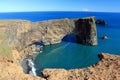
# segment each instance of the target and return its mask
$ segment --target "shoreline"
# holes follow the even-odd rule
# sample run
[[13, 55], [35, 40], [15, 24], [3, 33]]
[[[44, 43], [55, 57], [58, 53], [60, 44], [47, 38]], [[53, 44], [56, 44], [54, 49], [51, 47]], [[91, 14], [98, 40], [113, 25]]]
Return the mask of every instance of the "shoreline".
[[[20, 64], [23, 68], [24, 73], [29, 74], [29, 73], [32, 69], [33, 67], [34, 69], [34, 62], [33, 64], [34, 59], [37, 55], [41, 53], [43, 46], [39, 45], [31, 44], [31, 45], [26, 48], [28, 49], [23, 50], [21, 53], [26, 55], [21, 55], [25, 57], [21, 59]], [[38, 75], [34, 75], [32, 76], [36, 76]], [[28, 61], [31, 60], [31, 62]], [[28, 50], [28, 51], [27, 52], [27, 50]]]
[[[105, 74], [109, 72], [110, 71], [104, 68], [113, 68], [111, 69], [110, 70], [114, 69], [112, 70], [115, 71], [113, 70], [119, 70], [119, 68], [119, 66], [118, 68], [118, 69], [115, 69], [112, 67], [114, 64], [114, 67], [116, 63], [118, 67], [119, 65], [120, 67], [120, 63], [117, 63], [120, 59], [120, 56], [112, 54], [106, 53], [101, 53], [99, 54], [98, 55], [98, 56], [100, 60], [100, 61], [95, 64], [92, 65], [86, 68], [72, 69], [67, 70], [63, 68], [58, 69], [56, 68], [50, 69], [52, 68], [46, 68], [42, 70], [41, 75], [43, 76], [39, 76], [38, 77], [43, 78], [49, 80], [49, 79], [52, 80], [59, 80], [63, 79], [62, 80], [66, 77], [66, 78], [70, 78], [70, 79], [74, 80], [78, 79], [79, 80], [79, 79], [82, 80], [85, 78], [88, 79], [102, 79], [106, 80], [107, 79], [104, 75], [100, 76], [99, 71], [98, 72], [95, 70], [96, 72], [95, 73], [94, 72], [94, 69], [98, 69], [107, 71]], [[84, 77], [80, 75], [76, 78], [74, 77], [70, 77], [72, 76], [76, 76], [72, 74], [71, 71], [74, 72], [77, 70], [77, 71], [81, 71], [81, 73], [84, 73], [89, 76], [87, 77], [84, 75]], [[120, 78], [120, 77], [114, 74], [112, 75], [117, 76], [113, 79], [119, 80]], [[89, 71], [90, 69], [90, 71], [89, 75], [85, 72]], [[74, 73], [77, 75], [78, 75], [78, 73]], [[93, 74], [90, 73], [93, 73], [95, 74], [93, 76]], [[99, 76], [96, 75], [99, 74]], [[64, 79], [67, 80], [69, 79]], [[57, 77], [56, 75], [57, 73]], [[38, 76], [36, 76], [34, 76], [36, 77]], [[118, 72], [117, 73], [118, 75]], [[92, 76], [94, 77], [91, 77]]]
[[[114, 66], [112, 65], [115, 60], [116, 62], [114, 63], [118, 65], [116, 66], [120, 66], [120, 65], [119, 61], [120, 63], [119, 59], [120, 61], [120, 56], [118, 55], [106, 53], [101, 53], [99, 54], [98, 55], [98, 56], [100, 60], [100, 61], [95, 64], [92, 65], [86, 68], [72, 69], [67, 70], [63, 68], [59, 69], [55, 68], [51, 69], [52, 68], [46, 68], [41, 71], [43, 72], [40, 71], [42, 76], [39, 76], [37, 77], [46, 78], [44, 79], [48, 78], [48, 80], [49, 80], [50, 77], [50, 79], [50, 80], [54, 80], [58, 79], [56, 80], [60, 80], [64, 77], [60, 76], [55, 77], [57, 75], [54, 74], [62, 74], [60, 75], [65, 74], [60, 71], [64, 71], [63, 72], [65, 71], [65, 73], [70, 71], [79, 70], [77, 71], [82, 70], [88, 71], [87, 70], [92, 68], [93, 71], [95, 67], [96, 69], [98, 65], [99, 66], [101, 66], [97, 69], [103, 69], [104, 70], [105, 69], [105, 72], [107, 68], [112, 68], [110, 67], [111, 65]], [[117, 76], [118, 79], [115, 80], [119, 80], [119, 75], [118, 77], [115, 73], [114, 75]], [[31, 55], [32, 57], [37, 54], [32, 54], [34, 55]], [[103, 68], [101, 67], [103, 66], [106, 68]], [[54, 79], [51, 79], [51, 78], [52, 77]], [[99, 73], [99, 72], [100, 71], [96, 72]], [[83, 78], [80, 76], [79, 76], [79, 77]], [[54, 76], [54, 78], [53, 77], [51, 76]], [[77, 74], [76, 72], [75, 74]], [[66, 77], [68, 77], [67, 75]], [[98, 77], [100, 77], [99, 75]], [[116, 63], [117, 62], [119, 63]], [[109, 73], [109, 70], [108, 71]], [[118, 72], [117, 73], [118, 75]]]
[[[7, 40], [11, 42], [7, 42], [12, 45], [12, 49], [13, 59], [11, 59], [4, 57], [0, 58], [0, 64], [1, 62], [0, 71], [0, 79], [3, 80], [10, 80], [8, 79], [17, 80], [31, 80], [29, 79], [36, 80], [87, 80], [92, 79], [90, 80], [96, 79], [94, 80], [104, 79], [102, 80], [111, 79], [115, 80], [113, 79], [119, 80], [120, 78], [120, 67], [119, 69], [120, 63], [120, 56], [113, 55], [109, 54], [101, 54], [101, 59], [98, 63], [91, 66], [87, 68], [74, 69], [70, 70], [60, 69], [45, 69], [42, 71], [43, 77], [43, 78], [36, 76], [31, 76], [27, 74], [26, 75], [23, 71], [22, 65], [21, 67], [20, 62], [21, 61], [27, 57], [27, 55], [35, 56], [33, 55], [38, 53], [35, 52], [37, 51], [37, 47], [33, 45], [30, 47], [31, 46], [26, 46], [34, 42], [42, 40], [41, 36], [45, 35], [45, 41], [49, 42], [51, 45], [54, 41], [59, 42], [63, 37], [64, 36], [72, 31], [75, 26], [70, 23], [69, 19], [62, 19], [59, 21], [54, 21], [50, 20], [51, 26], [56, 26], [54, 27], [49, 27], [45, 25], [47, 24], [40, 23], [36, 23], [36, 25], [34, 26], [38, 26], [37, 28], [32, 26], [34, 25], [32, 23], [25, 21], [19, 23], [19, 24], [17, 23], [10, 25], [6, 28], [9, 28], [9, 33], [6, 35], [10, 37], [5, 40]], [[64, 31], [62, 32], [59, 31], [60, 28]], [[90, 45], [92, 43], [94, 46], [94, 41], [93, 44], [91, 39]], [[46, 26], [44, 30], [42, 27], [44, 26]], [[96, 46], [97, 42], [95, 39], [95, 44]], [[39, 33], [39, 30], [44, 32]], [[64, 23], [64, 25], [59, 25], [62, 23]], [[50, 35], [49, 34], [49, 33], [53, 34], [52, 36]], [[67, 28], [64, 28], [64, 26], [67, 26]], [[33, 32], [31, 32], [31, 29], [33, 29]], [[88, 43], [84, 42], [82, 43], [86, 44]], [[15, 36], [14, 35], [14, 34], [13, 33], [17, 34]], [[85, 34], [84, 36], [89, 36]], [[97, 36], [93, 36], [91, 37], [95, 37]], [[12, 29], [13, 32], [11, 32]], [[15, 38], [12, 38], [13, 36]], [[79, 36], [80, 38], [82, 37], [80, 36]], [[41, 48], [39, 47], [38, 47], [39, 49]], [[38, 33], [35, 32], [37, 31]], [[34, 36], [33, 34], [34, 32]], [[58, 36], [59, 34], [60, 36]], [[82, 42], [81, 40], [80, 42]], [[78, 22], [79, 24], [79, 21]], [[53, 23], [55, 24], [52, 24]], [[17, 25], [19, 26], [16, 26]], [[14, 26], [16, 27], [13, 27]], [[13, 31], [14, 30], [16, 31]], [[54, 32], [55, 31], [57, 32]], [[61, 32], [61, 35], [60, 34]]]
[[[10, 75], [8, 74], [9, 78], [10, 78], [13, 80], [23, 80], [26, 78], [24, 77], [29, 78], [25, 80], [29, 80], [30, 79], [35, 80], [33, 79], [38, 80], [64, 80], [64, 79], [67, 80], [71, 79], [74, 80], [84, 80], [86, 77], [86, 79], [90, 79], [94, 80], [93, 79], [97, 80], [101, 79], [105, 80], [108, 79], [119, 80], [120, 78], [119, 69], [120, 71], [120, 56], [116, 55], [108, 54], [109, 53], [104, 53], [103, 55], [103, 53], [99, 55], [100, 61], [98, 63], [94, 64], [91, 66], [86, 68], [72, 69], [68, 70], [64, 69], [59, 69], [53, 68], [55, 69], [49, 69], [47, 68], [42, 71], [43, 77], [37, 76], [30, 76], [29, 74], [25, 74], [23, 71], [23, 69], [21, 65], [19, 64], [17, 65], [16, 64], [16, 63], [14, 60], [13, 62], [9, 60], [5, 59], [6, 60], [7, 60], [5, 64], [9, 64], [8, 68], [9, 70], [4, 69], [6, 74], [8, 73], [13, 74], [14, 73], [15, 73], [14, 75]], [[4, 80], [8, 79], [7, 77], [1, 77], [0, 79]], [[1, 61], [0, 59], [0, 63], [3, 64]], [[11, 78], [14, 77], [16, 78], [14, 79]], [[13, 66], [11, 65], [15, 65], [17, 66]], [[1, 70], [1, 65], [0, 68]], [[105, 77], [108, 76], [110, 77]], [[16, 71], [17, 69], [17, 73]], [[18, 76], [20, 77], [17, 77]], [[113, 76], [115, 77], [112, 77]]]
[[99, 54], [100, 61], [98, 63], [94, 64], [91, 66], [86, 68], [74, 69], [67, 70], [63, 69], [59, 69], [53, 68], [55, 69], [50, 69], [48, 68], [43, 70], [42, 72], [43, 76], [49, 80], [112, 80], [110, 79], [115, 80], [120, 80], [120, 72], [119, 74], [120, 68], [120, 56], [116, 55], [112, 55], [108, 53], [103, 53]]

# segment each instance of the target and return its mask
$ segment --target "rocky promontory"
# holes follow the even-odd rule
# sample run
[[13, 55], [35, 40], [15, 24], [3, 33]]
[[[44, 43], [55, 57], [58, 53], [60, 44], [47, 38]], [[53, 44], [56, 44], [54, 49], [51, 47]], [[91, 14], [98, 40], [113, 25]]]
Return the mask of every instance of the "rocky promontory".
[[81, 44], [88, 45], [93, 45], [91, 46], [97, 45], [97, 38], [96, 27], [94, 17], [89, 17], [85, 18], [71, 19], [64, 18], [66, 19], [52, 20], [37, 22], [32, 22], [24, 20], [16, 20], [0, 21], [0, 80], [107, 80], [119, 80], [120, 78], [120, 57], [118, 56], [107, 54], [102, 54], [99, 56], [101, 60], [96, 64], [87, 68], [79, 69], [66, 70], [64, 69], [45, 69], [42, 71], [43, 77], [43, 78], [35, 76], [31, 76], [25, 73], [20, 63], [21, 61], [29, 55], [33, 55], [38, 53], [40, 51], [41, 47], [42, 46], [37, 46], [33, 44], [36, 42], [41, 43], [44, 45], [48, 45], [53, 44], [60, 43], [63, 37], [68, 34], [72, 34], [76, 36], [77, 36], [77, 42]]
[[30, 44], [34, 43], [35, 42], [40, 42], [44, 44], [45, 45], [60, 43], [64, 36], [68, 34], [72, 34], [76, 36], [77, 36], [77, 42], [86, 45], [97, 45], [97, 38], [96, 27], [94, 17], [86, 17], [88, 18], [68, 19], [68, 18], [56, 20], [52, 20], [37, 22], [24, 21], [12, 23], [13, 24], [6, 25], [6, 42], [14, 48], [15, 48], [19, 51], [20, 51], [26, 47]]

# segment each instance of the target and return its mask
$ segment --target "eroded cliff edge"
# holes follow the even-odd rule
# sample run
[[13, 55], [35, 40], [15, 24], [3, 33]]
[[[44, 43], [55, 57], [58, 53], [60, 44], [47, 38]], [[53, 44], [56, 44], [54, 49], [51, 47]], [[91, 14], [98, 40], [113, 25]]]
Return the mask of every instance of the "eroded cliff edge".
[[0, 70], [0, 80], [120, 80], [120, 56], [113, 55], [105, 53], [103, 54], [103, 53], [99, 55], [101, 56], [99, 56], [101, 60], [98, 63], [87, 68], [77, 69], [66, 70], [64, 69], [44, 69], [42, 72], [44, 78], [41, 78], [36, 76], [36, 77], [28, 75], [23, 73], [22, 68], [19, 64], [14, 63], [14, 61], [12, 64], [11, 60], [7, 59], [4, 58], [4, 59], [0, 57], [0, 65], [1, 63]]
[[72, 19], [66, 19], [68, 18], [56, 20], [51, 20], [39, 22], [33, 22], [35, 23], [27, 21], [22, 22], [18, 22], [11, 24], [9, 24], [6, 28], [6, 42], [14, 48], [15, 48], [19, 51], [20, 51], [30, 44], [32, 44], [34, 42], [40, 42], [46, 45], [58, 43], [60, 43], [63, 37], [68, 34], [73, 34], [78, 37], [77, 38], [77, 39], [79, 43], [87, 45], [97, 45], [97, 35], [95, 22], [94, 17], [86, 17], [88, 18]]
[[44, 69], [42, 72], [44, 77], [48, 79], [46, 80], [120, 80], [120, 56], [112, 55], [105, 53], [107, 54], [103, 54], [103, 53], [99, 55], [100, 60], [101, 59], [99, 63], [98, 61], [98, 63], [87, 68], [79, 69], [66, 70], [64, 69]]
[[[113, 79], [119, 80], [120, 72], [119, 74], [120, 71], [118, 71], [120, 68], [120, 58], [119, 56], [103, 54], [101, 54], [107, 57], [102, 57], [101, 61], [97, 64], [88, 68], [83, 69], [79, 69], [67, 70], [69, 71], [62, 69], [63, 70], [56, 69], [50, 70], [52, 69], [46, 69], [42, 72], [44, 77], [44, 78], [29, 76], [31, 75], [24, 74], [23, 70], [19, 63], [20, 60], [25, 56], [29, 54], [33, 55], [35, 53], [28, 52], [29, 43], [30, 44], [31, 44], [35, 42], [42, 42], [45, 44], [53, 44], [61, 42], [61, 39], [67, 34], [75, 34], [78, 38], [78, 42], [82, 43], [80, 44], [93, 45], [97, 45], [97, 38], [96, 31], [96, 27], [94, 23], [94, 17], [88, 17], [90, 18], [76, 19], [70, 19], [72, 20], [67, 19], [53, 20], [38, 22], [33, 23], [33, 22], [28, 21], [24, 20], [20, 21], [13, 21], [9, 23], [2, 25], [0, 23], [0, 29], [4, 35], [4, 39], [6, 44], [8, 43], [12, 48], [12, 59], [7, 57], [7, 58], [3, 56], [0, 56], [0, 74], [0, 79], [3, 80], [47, 80], [88, 80], [93, 79], [91, 80], [101, 79], [105, 79], [107, 78], [103, 75], [109, 72], [110, 70], [110, 74], [107, 75], [108, 80], [109, 79]], [[3, 43], [3, 42], [0, 38], [0, 42]], [[89, 72], [89, 69], [94, 71]], [[81, 29], [78, 28], [80, 27]], [[115, 58], [110, 58], [113, 57]], [[100, 70], [101, 72], [98, 71]], [[112, 63], [112, 67], [111, 65]], [[102, 72], [102, 76], [101, 74]]]

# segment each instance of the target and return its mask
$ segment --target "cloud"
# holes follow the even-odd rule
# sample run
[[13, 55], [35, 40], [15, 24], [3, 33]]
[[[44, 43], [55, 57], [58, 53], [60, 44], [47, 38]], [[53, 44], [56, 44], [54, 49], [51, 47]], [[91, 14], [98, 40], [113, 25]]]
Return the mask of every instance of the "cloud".
[[82, 8], [82, 11], [89, 11], [89, 9], [87, 8]]

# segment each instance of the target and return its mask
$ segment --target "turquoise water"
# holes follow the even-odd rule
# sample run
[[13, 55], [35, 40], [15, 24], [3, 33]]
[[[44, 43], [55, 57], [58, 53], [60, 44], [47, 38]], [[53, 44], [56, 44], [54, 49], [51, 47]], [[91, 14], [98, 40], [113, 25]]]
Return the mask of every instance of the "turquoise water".
[[[67, 69], [80, 68], [84, 68], [92, 65], [98, 62], [99, 61], [98, 54], [102, 52], [104, 52], [114, 54], [120, 55], [120, 44], [119, 46], [120, 40], [120, 29], [116, 28], [111, 28], [99, 26], [97, 26], [98, 41], [98, 45], [96, 46], [87, 46], [75, 43], [69, 42], [63, 42], [65, 41], [61, 42], [63, 43], [57, 44], [46, 46], [44, 46], [43, 51], [43, 53], [38, 54], [36, 57], [34, 63], [35, 61], [35, 66], [37, 70], [38, 75], [42, 69], [43, 70], [45, 68], [63, 68]], [[104, 34], [105, 32], [108, 36], [108, 40], [103, 40], [102, 38]]]
[[37, 71], [39, 71], [45, 68], [65, 68], [65, 69], [80, 68], [90, 66], [92, 64], [94, 64], [99, 61], [98, 57], [96, 55], [98, 54], [98, 50], [97, 47], [86, 46], [75, 43], [67, 42], [61, 42], [63, 43], [53, 45], [45, 46], [43, 49], [43, 53], [41, 53], [36, 57], [35, 62]]
[[[38, 54], [35, 59], [35, 66], [37, 70], [38, 75], [39, 75], [41, 70], [45, 68], [63, 68], [67, 69], [80, 68], [87, 67], [96, 63], [99, 61], [98, 54], [102, 52], [106, 52], [108, 53], [120, 55], [120, 13], [114, 13], [96, 12], [18, 12], [16, 13], [0, 13], [0, 19], [4, 20], [7, 19], [22, 19], [29, 20], [34, 22], [38, 21], [54, 19], [67, 18], [78, 18], [91, 16], [95, 16], [97, 20], [98, 19], [104, 19], [107, 23], [106, 27], [101, 26], [97, 26], [98, 44], [97, 46], [87, 46], [79, 44], [69, 42], [65, 42], [63, 41], [62, 43], [48, 46], [44, 46], [43, 51], [43, 53]], [[108, 38], [108, 40], [103, 40], [102, 38], [104, 34], [107, 34]], [[71, 36], [71, 37], [75, 38], [72, 36]]]
[[[107, 23], [106, 27], [97, 25], [97, 29], [98, 45], [96, 46], [87, 46], [75, 43], [69, 42], [65, 42], [63, 41], [62, 43], [48, 46], [45, 46], [43, 49], [43, 53], [38, 54], [35, 59], [35, 66], [37, 70], [38, 76], [40, 72], [41, 71], [45, 68], [63, 68], [67, 69], [80, 68], [84, 68], [92, 65], [98, 62], [99, 61], [98, 54], [102, 52], [107, 53], [113, 54], [120, 55], [120, 22], [119, 24], [120, 18], [120, 14], [118, 13], [93, 13], [91, 14], [96, 15], [96, 18], [99, 19], [104, 19]], [[108, 37], [108, 40], [103, 40], [102, 38], [105, 33]], [[83, 15], [85, 16], [92, 15], [87, 13]]]
[[[99, 52], [102, 51], [100, 52], [105, 52], [113, 54], [120, 55], [120, 28], [109, 28], [109, 26], [103, 27], [101, 27], [97, 26], [98, 41], [98, 43], [99, 43], [97, 47], [99, 48]], [[104, 33], [106, 33], [108, 37], [108, 40], [102, 40], [101, 38], [103, 34], [104, 36]]]

